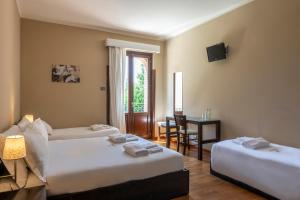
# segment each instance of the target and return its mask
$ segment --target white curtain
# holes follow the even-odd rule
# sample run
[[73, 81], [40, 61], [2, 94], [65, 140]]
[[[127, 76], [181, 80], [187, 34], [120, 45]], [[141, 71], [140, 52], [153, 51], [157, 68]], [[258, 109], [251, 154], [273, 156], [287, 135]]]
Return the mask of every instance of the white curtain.
[[126, 51], [124, 48], [114, 47], [109, 47], [109, 71], [110, 93], [110, 124], [120, 129], [121, 132], [125, 133], [126, 131], [125, 117], [124, 108], [124, 82], [125, 78], [126, 56]]

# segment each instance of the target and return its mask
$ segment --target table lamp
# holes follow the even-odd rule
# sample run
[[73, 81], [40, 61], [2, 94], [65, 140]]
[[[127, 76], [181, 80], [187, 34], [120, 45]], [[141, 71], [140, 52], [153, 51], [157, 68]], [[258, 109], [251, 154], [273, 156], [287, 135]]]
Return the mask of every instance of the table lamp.
[[32, 123], [34, 120], [34, 116], [31, 114], [26, 114], [28, 115], [23, 116], [27, 119]]
[[25, 158], [26, 154], [25, 141], [24, 136], [20, 135], [12, 135], [14, 136], [10, 136], [6, 137], [3, 152], [3, 159], [8, 160], [13, 160], [14, 162], [14, 174], [13, 176], [16, 183], [17, 183], [17, 159]]

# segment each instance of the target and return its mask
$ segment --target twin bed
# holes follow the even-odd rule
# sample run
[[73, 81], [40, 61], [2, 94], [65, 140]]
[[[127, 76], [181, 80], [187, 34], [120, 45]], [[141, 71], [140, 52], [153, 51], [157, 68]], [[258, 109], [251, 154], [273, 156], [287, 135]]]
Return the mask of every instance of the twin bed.
[[[46, 129], [42, 125], [45, 135], [37, 132], [38, 128], [38, 124], [43, 122], [40, 120], [35, 120], [30, 126], [28, 121], [22, 128], [22, 123], [13, 126], [8, 130], [2, 134], [0, 134], [0, 138], [12, 135], [23, 134], [27, 138], [26, 142], [36, 138], [43, 138], [45, 144], [38, 143], [35, 147], [36, 152], [47, 150], [47, 161], [39, 161], [44, 158], [43, 154], [36, 160], [36, 164], [45, 168], [39, 168], [46, 172], [46, 179], [45, 186], [35, 198], [41, 200], [42, 195], [43, 199], [56, 200], [88, 200], [101, 199], [110, 200], [133, 199], [165, 200], [189, 194], [189, 171], [184, 169], [182, 155], [172, 150], [162, 147], [164, 151], [151, 154], [141, 157], [134, 157], [124, 152], [123, 144], [116, 144], [109, 141], [108, 136], [114, 134], [119, 133], [119, 129], [112, 127], [97, 131], [92, 131], [89, 127], [85, 127], [61, 129]], [[137, 138], [141, 142], [147, 142], [142, 138]], [[32, 143], [28, 143], [27, 147], [31, 147]], [[38, 172], [37, 175], [44, 181]], [[29, 128], [24, 128], [26, 124]], [[32, 162], [28, 165], [32, 167]], [[30, 150], [28, 153], [33, 154]]]
[[[143, 157], [133, 157], [125, 153], [123, 149], [123, 144], [114, 144], [109, 141], [107, 136], [118, 132], [118, 129], [114, 128], [98, 131], [93, 131], [86, 127], [62, 129], [54, 129], [52, 134], [49, 137], [48, 150], [49, 148], [49, 163], [46, 186], [48, 199], [97, 199], [97, 197], [103, 199], [169, 199], [188, 194], [189, 188], [189, 172], [184, 169], [182, 155], [172, 150], [163, 147], [163, 152], [153, 154]], [[145, 140], [140, 137], [139, 140]]]
[[300, 200], [300, 149], [275, 144], [271, 144], [270, 147], [256, 150], [246, 148], [233, 142], [231, 139], [214, 144], [211, 153], [211, 173], [215, 175], [259, 194], [269, 199], [296, 200]]

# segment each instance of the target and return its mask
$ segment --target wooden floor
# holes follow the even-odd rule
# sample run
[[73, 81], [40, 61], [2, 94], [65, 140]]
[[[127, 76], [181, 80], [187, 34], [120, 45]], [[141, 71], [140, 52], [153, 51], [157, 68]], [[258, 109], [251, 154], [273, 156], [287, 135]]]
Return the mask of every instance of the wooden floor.
[[[202, 162], [197, 159], [197, 151], [194, 147], [190, 150], [186, 152], [188, 153], [184, 157], [184, 162], [185, 166], [190, 172], [190, 191], [188, 196], [186, 196], [174, 199], [175, 200], [199, 200], [197, 199], [206, 200], [260, 200], [265, 199], [257, 195], [230, 183], [211, 175], [210, 174], [210, 153], [204, 150], [204, 158]], [[170, 146], [172, 149], [176, 149], [174, 144]], [[163, 144], [165, 142], [157, 142]], [[180, 150], [182, 151], [182, 147]]]

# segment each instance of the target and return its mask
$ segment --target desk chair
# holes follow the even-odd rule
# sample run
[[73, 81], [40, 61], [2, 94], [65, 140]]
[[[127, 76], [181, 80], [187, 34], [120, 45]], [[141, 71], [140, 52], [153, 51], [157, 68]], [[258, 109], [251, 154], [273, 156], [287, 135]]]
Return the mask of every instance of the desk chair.
[[188, 129], [187, 124], [186, 116], [184, 115], [180, 115], [174, 114], [175, 123], [177, 127], [178, 136], [179, 134], [180, 136], [178, 142], [178, 149], [179, 147], [179, 146], [181, 135], [183, 139], [184, 150], [183, 151], [183, 155], [185, 155], [186, 151], [186, 147], [187, 145], [189, 150], [190, 148], [190, 144], [191, 136], [193, 136], [193, 139], [191, 140], [197, 140], [197, 138], [198, 132], [195, 130]]

